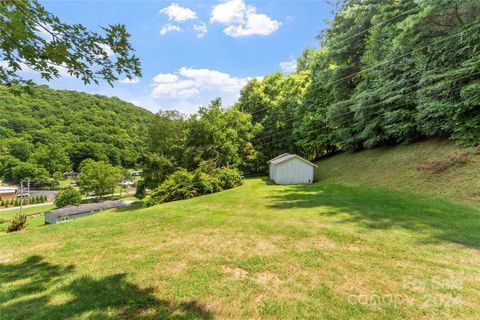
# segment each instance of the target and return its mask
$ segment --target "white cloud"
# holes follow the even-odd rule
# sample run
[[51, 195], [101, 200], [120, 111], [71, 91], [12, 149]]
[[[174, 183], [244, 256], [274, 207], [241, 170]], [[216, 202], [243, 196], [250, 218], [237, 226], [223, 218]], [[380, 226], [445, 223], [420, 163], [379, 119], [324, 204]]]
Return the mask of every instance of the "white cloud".
[[284, 72], [288, 73], [295, 72], [296, 70], [296, 61], [295, 59], [291, 59], [287, 61], [280, 62], [279, 65]]
[[238, 23], [243, 22], [245, 14], [246, 6], [243, 0], [231, 0], [215, 6], [212, 11], [210, 21], [211, 23], [215, 23], [215, 22], [227, 24], [228, 23]]
[[194, 87], [194, 81], [190, 80], [176, 80], [178, 81], [167, 83], [161, 83], [157, 84], [152, 91], [152, 97], [156, 98], [183, 99], [198, 96], [199, 90]]
[[257, 13], [255, 7], [245, 4], [244, 0], [229, 0], [213, 7], [211, 14], [210, 22], [225, 24], [226, 26], [224, 33], [233, 37], [238, 37], [254, 35], [269, 35], [280, 28], [281, 22], [277, 21], [262, 13]]
[[208, 31], [207, 25], [203, 22], [199, 23], [201, 24], [195, 24], [193, 27], [193, 28], [197, 33], [197, 38], [203, 38]]
[[106, 52], [107, 56], [110, 56], [114, 54], [114, 53], [110, 46], [106, 44], [100, 43], [99, 46]]
[[44, 27], [38, 26], [36, 28], [37, 34], [42, 38], [48, 42], [50, 42], [54, 39], [53, 38], [52, 34], [53, 30], [51, 26], [52, 25], [47, 24], [43, 26]]
[[184, 67], [179, 70], [179, 74], [187, 78], [194, 80], [195, 86], [200, 88], [215, 89], [220, 90], [226, 92], [233, 92], [238, 91], [245, 85], [248, 80], [247, 78], [241, 78], [233, 77], [226, 73], [221, 72], [214, 70], [204, 69], [200, 69], [188, 68]]
[[215, 70], [182, 67], [175, 74], [171, 73], [161, 74], [156, 75], [153, 79], [151, 96], [158, 99], [163, 99], [186, 100], [194, 98], [205, 98], [212, 99], [219, 96], [225, 96], [227, 101], [230, 102], [237, 98], [241, 88], [252, 78], [244, 78], [234, 77], [226, 73]]
[[171, 3], [170, 6], [167, 7], [160, 10], [160, 13], [166, 14], [169, 18], [169, 20], [173, 20], [177, 22], [185, 22], [185, 21], [197, 18], [196, 12], [192, 11], [191, 9], [182, 7], [175, 3]]
[[175, 82], [178, 80], [178, 76], [174, 74], [170, 73], [166, 73], [168, 74], [159, 74], [154, 77], [153, 80], [156, 83], [168, 83]]
[[135, 78], [129, 79], [130, 78], [126, 78], [122, 80], [117, 81], [122, 84], [136, 84], [140, 82], [140, 79], [139, 78]]
[[169, 32], [177, 32], [181, 31], [181, 28], [178, 26], [169, 23], [163, 26], [162, 27], [160, 31], [160, 35], [164, 35]]

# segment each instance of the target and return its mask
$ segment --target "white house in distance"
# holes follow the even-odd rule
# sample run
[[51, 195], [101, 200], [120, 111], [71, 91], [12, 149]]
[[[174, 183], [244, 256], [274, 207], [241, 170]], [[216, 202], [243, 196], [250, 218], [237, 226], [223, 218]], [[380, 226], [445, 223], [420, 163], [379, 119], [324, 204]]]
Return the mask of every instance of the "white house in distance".
[[109, 201], [98, 203], [83, 204], [76, 206], [72, 205], [63, 207], [58, 209], [51, 210], [45, 213], [45, 224], [53, 224], [70, 221], [87, 216], [92, 215], [99, 211], [121, 207], [127, 205], [127, 203], [121, 200], [115, 201]]
[[314, 178], [314, 169], [318, 166], [294, 154], [284, 153], [268, 161], [270, 179], [277, 184], [295, 184], [312, 183]]

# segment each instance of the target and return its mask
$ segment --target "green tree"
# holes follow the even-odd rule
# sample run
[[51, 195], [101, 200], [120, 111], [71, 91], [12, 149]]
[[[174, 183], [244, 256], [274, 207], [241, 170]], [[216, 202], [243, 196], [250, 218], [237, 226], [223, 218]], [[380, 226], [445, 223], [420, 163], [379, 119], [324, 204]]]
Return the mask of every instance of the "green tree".
[[49, 80], [60, 75], [60, 69], [64, 69], [71, 75], [80, 79], [86, 84], [97, 83], [101, 80], [106, 80], [111, 86], [122, 74], [131, 79], [141, 75], [140, 63], [138, 58], [132, 54], [133, 49], [129, 42], [129, 35], [124, 26], [119, 24], [111, 25], [102, 28], [102, 33], [91, 32], [84, 26], [80, 24], [68, 24], [63, 22], [57, 17], [49, 12], [35, 0], [4, 0], [0, 6], [0, 55], [7, 65], [0, 67], [0, 84], [32, 84], [18, 77], [18, 71], [28, 68], [38, 72], [42, 78]]
[[136, 187], [143, 188], [147, 188], [151, 189], [156, 187], [160, 185], [169, 175], [176, 171], [176, 166], [169, 159], [162, 155], [152, 153], [145, 156], [141, 161], [143, 169], [143, 181], [142, 185]]
[[161, 111], [156, 114], [148, 131], [148, 136], [149, 148], [151, 152], [167, 158], [175, 165], [180, 165], [182, 161], [182, 157], [185, 145], [187, 122], [186, 124], [185, 116], [177, 111], [173, 110], [166, 111]]
[[79, 205], [81, 201], [81, 193], [78, 191], [72, 188], [67, 188], [57, 193], [54, 200], [54, 204], [59, 208], [62, 207], [69, 205]]
[[32, 153], [33, 145], [29, 142], [25, 140], [21, 139], [13, 139], [9, 141], [9, 154], [21, 160], [22, 161], [27, 161], [30, 157]]
[[94, 142], [80, 142], [72, 145], [69, 151], [70, 158], [72, 162], [73, 170], [79, 170], [80, 165], [84, 160], [89, 159], [97, 161], [101, 161], [108, 162], [109, 160], [105, 146], [102, 144]]
[[52, 175], [56, 172], [65, 172], [71, 169], [71, 163], [67, 153], [60, 145], [53, 145], [43, 146], [43, 145], [36, 149], [31, 158], [31, 161], [44, 168]]
[[28, 162], [22, 162], [15, 166], [12, 170], [12, 181], [17, 183], [22, 180], [31, 179], [32, 184], [36, 186], [42, 186], [46, 185], [49, 181], [49, 174], [47, 170], [35, 164]]
[[122, 172], [121, 168], [116, 167], [108, 163], [101, 161], [96, 161], [88, 159], [81, 163], [80, 168], [80, 174], [77, 179], [77, 183], [80, 187], [82, 192], [87, 193], [91, 193], [96, 196], [100, 196], [106, 194], [113, 193], [115, 186], [122, 180]]
[[254, 137], [256, 128], [252, 123], [250, 115], [241, 111], [235, 107], [227, 110], [221, 107], [221, 99], [216, 99], [211, 102], [209, 106], [200, 108], [198, 114], [191, 116], [188, 121], [188, 125], [186, 143], [185, 160], [187, 168], [194, 169], [203, 161], [208, 161], [214, 169], [226, 166], [238, 167], [245, 165], [249, 158], [253, 153], [252, 146], [250, 141]]

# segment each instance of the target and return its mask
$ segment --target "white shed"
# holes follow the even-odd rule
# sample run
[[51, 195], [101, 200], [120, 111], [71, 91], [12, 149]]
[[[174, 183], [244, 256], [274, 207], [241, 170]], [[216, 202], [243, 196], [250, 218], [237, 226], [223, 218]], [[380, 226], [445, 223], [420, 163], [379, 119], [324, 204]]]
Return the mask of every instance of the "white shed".
[[293, 154], [284, 153], [268, 161], [270, 179], [277, 184], [293, 184], [312, 183], [314, 178], [314, 169], [318, 166], [304, 159], [297, 155]]

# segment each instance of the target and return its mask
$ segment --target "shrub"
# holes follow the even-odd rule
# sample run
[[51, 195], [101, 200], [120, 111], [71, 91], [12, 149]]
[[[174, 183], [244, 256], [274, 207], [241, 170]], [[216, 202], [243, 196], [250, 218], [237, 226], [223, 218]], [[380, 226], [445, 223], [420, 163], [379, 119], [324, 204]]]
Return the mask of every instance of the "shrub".
[[210, 174], [206, 172], [205, 167], [201, 167], [192, 173], [184, 169], [179, 170], [172, 174], [158, 187], [152, 191], [151, 195], [143, 199], [143, 205], [150, 206], [161, 203], [191, 198], [201, 195], [213, 193], [240, 185], [242, 180], [240, 172], [236, 169], [227, 168], [215, 169]]
[[17, 214], [11, 222], [6, 231], [7, 232], [13, 232], [22, 230], [26, 228], [27, 224], [27, 215], [23, 214]]
[[182, 169], [175, 172], [168, 177], [159, 187], [152, 191], [151, 195], [145, 198], [143, 203], [148, 206], [154, 205], [159, 203], [172, 201], [191, 198], [197, 196], [196, 190], [195, 190], [193, 182], [193, 175], [184, 169]]
[[219, 180], [215, 177], [199, 170], [196, 170], [193, 175], [193, 186], [196, 191], [196, 193], [200, 195], [214, 193], [222, 190]]
[[80, 204], [81, 200], [81, 196], [80, 192], [72, 188], [67, 188], [57, 193], [54, 200], [54, 203], [58, 208], [63, 207], [69, 205], [76, 205]]
[[224, 189], [228, 189], [241, 185], [243, 177], [238, 169], [228, 168], [220, 168], [215, 170], [214, 169], [213, 175], [219, 180], [220, 186]]
[[461, 164], [465, 164], [467, 161], [468, 163], [469, 155], [466, 153], [457, 158], [457, 163]]
[[439, 173], [445, 171], [454, 166], [458, 164], [463, 164], [467, 163], [469, 159], [469, 153], [465, 153], [461, 155], [455, 155], [451, 156], [448, 160], [437, 160], [424, 163], [416, 166], [417, 170], [427, 172], [435, 173]]
[[135, 195], [137, 198], [141, 199], [145, 198], [146, 194], [146, 187], [144, 181], [142, 180], [143, 181], [139, 181], [137, 184]]

